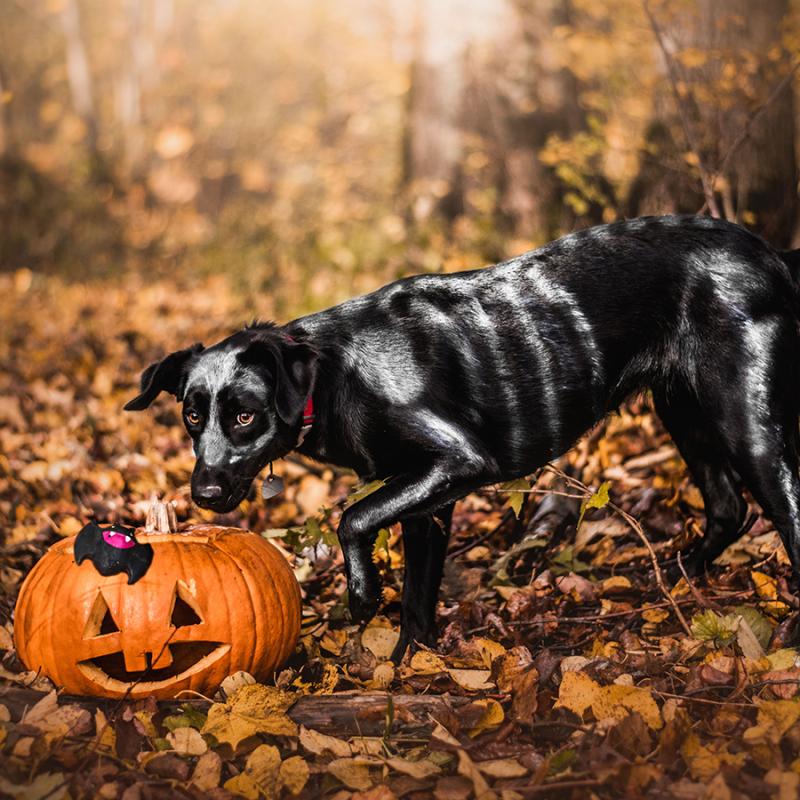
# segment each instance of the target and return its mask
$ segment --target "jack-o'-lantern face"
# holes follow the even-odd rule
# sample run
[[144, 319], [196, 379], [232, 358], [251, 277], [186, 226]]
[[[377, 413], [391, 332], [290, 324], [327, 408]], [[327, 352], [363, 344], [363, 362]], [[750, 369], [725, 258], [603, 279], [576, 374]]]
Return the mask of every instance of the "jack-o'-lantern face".
[[29, 669], [39, 670], [70, 693], [132, 698], [171, 698], [185, 689], [211, 695], [226, 676], [241, 669], [267, 681], [293, 651], [300, 625], [300, 592], [290, 566], [278, 549], [261, 537], [238, 530], [199, 525], [182, 533], [135, 533], [136, 540], [153, 546], [152, 562], [142, 576], [131, 585], [128, 573], [101, 574], [90, 559], [76, 564], [73, 539], [60, 541], [40, 560], [26, 580], [19, 595], [15, 620], [15, 640], [20, 658]]
[[[207, 639], [211, 634], [199, 602], [186, 582], [179, 579], [163, 604], [150, 602], [151, 613], [143, 617], [140, 605], [131, 602], [137, 588], [121, 584], [119, 592], [112, 587], [99, 590], [84, 627], [78, 668], [91, 680], [107, 685], [117, 684], [120, 691], [134, 683], [145, 683], [154, 690], [185, 679], [205, 670], [230, 651], [231, 644]], [[126, 614], [133, 606], [136, 610], [132, 618]], [[163, 620], [152, 619], [163, 611]]]

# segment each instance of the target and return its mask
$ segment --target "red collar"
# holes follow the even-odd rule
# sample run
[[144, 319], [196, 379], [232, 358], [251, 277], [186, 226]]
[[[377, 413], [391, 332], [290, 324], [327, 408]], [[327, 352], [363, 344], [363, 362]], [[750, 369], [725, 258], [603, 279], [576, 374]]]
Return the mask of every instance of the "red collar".
[[313, 424], [315, 416], [314, 414], [313, 399], [310, 394], [306, 401], [303, 411], [303, 423], [300, 430], [296, 447], [299, 447], [303, 442], [310, 430]]

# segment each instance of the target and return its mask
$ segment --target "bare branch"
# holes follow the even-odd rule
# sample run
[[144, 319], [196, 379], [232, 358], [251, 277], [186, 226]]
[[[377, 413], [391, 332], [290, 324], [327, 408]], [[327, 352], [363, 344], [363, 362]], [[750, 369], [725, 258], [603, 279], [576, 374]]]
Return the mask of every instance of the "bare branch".
[[714, 183], [712, 174], [707, 168], [704, 163], [699, 146], [694, 136], [686, 114], [678, 86], [678, 79], [676, 65], [666, 45], [666, 39], [662, 29], [651, 10], [648, 0], [642, 0], [642, 4], [657, 42], [664, 58], [668, 76], [676, 104], [687, 145], [691, 153], [695, 156], [705, 199], [705, 203], [712, 216], [718, 218], [722, 216], [714, 194]]

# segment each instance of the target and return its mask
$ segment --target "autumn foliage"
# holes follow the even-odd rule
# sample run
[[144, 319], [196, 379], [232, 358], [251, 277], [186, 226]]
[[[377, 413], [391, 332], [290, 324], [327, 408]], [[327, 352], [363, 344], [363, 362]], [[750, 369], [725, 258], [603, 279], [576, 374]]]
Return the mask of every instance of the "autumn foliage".
[[[370, 490], [349, 473], [294, 457], [275, 464], [287, 491], [266, 503], [253, 491], [236, 511], [218, 518], [191, 505], [188, 483], [194, 459], [175, 404], [163, 397], [146, 415], [123, 414], [143, 367], [178, 347], [215, 340], [256, 317], [286, 320], [411, 273], [480, 267], [584, 225], [643, 213], [709, 212], [745, 223], [782, 248], [797, 238], [796, 74], [800, 24], [795, 0], [619, 0], [471, 0], [409, 4], [260, 0], [209, 3], [36, 0], [6, 3], [0, 16], [0, 797], [49, 798], [415, 798], [795, 798], [800, 791], [800, 595], [777, 535], [763, 516], [702, 580], [684, 579], [676, 553], [703, 533], [702, 499], [645, 397], [635, 398], [542, 474], [474, 493], [457, 505], [439, 612], [440, 646], [389, 663], [398, 634], [402, 546], [396, 529], [382, 531], [373, 554], [386, 580], [381, 614], [363, 630], [350, 624], [336, 527], [344, 505]], [[174, 503], [180, 523], [241, 527], [278, 544], [287, 554], [302, 591], [302, 627], [296, 650], [271, 682], [234, 673], [214, 696], [104, 700], [60, 695], [47, 679], [24, 668], [13, 645], [14, 607], [22, 581], [49, 548], [59, 548], [90, 519], [142, 526], [153, 495]]]

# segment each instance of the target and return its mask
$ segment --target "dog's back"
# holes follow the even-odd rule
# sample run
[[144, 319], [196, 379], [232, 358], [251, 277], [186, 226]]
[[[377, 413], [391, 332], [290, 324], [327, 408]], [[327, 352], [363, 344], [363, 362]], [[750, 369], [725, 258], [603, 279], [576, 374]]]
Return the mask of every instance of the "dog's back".
[[534, 460], [556, 456], [628, 394], [644, 386], [667, 385], [676, 379], [692, 382], [697, 371], [709, 369], [708, 358], [728, 350], [738, 358], [743, 326], [755, 316], [772, 313], [791, 315], [797, 293], [786, 265], [763, 241], [738, 226], [704, 217], [651, 217], [584, 230], [493, 267], [468, 272], [410, 277], [292, 324], [291, 328], [320, 342], [336, 343], [346, 380], [359, 396], [371, 397], [389, 420], [395, 410], [419, 405], [462, 425], [482, 441], [494, 442], [503, 475], [527, 469]]

